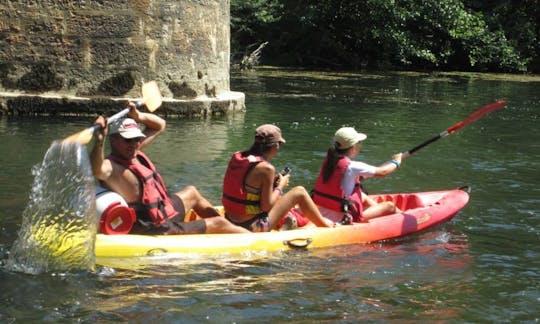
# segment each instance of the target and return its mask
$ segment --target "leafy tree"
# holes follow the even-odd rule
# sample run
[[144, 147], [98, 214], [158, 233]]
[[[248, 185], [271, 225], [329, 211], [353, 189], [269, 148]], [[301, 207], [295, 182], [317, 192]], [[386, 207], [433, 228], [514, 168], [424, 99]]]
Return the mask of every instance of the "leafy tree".
[[488, 71], [526, 71], [538, 66], [538, 58], [540, 51], [538, 39], [538, 0], [526, 0], [519, 3], [507, 0], [484, 2], [472, 0], [321, 0], [274, 0], [267, 2], [256, 0], [232, 1], [233, 43], [246, 48], [267, 41], [271, 42], [263, 54], [264, 61], [271, 64], [344, 68], [371, 68], [450, 69]]
[[490, 30], [483, 13], [466, 9], [463, 3], [459, 0], [432, 1], [423, 1], [420, 6], [415, 2], [403, 1], [404, 15], [403, 25], [406, 31], [405, 43], [402, 47], [402, 63], [407, 64], [409, 59], [415, 65], [426, 63], [431, 64], [433, 68], [451, 68], [479, 70], [490, 70], [494, 69], [524, 71], [525, 65], [519, 54], [505, 36], [504, 31], [500, 29]]
[[282, 6], [278, 0], [231, 0], [231, 46], [234, 60], [238, 61], [244, 55], [245, 55], [256, 46], [266, 41], [265, 31], [268, 25], [280, 20], [277, 12]]
[[477, 11], [484, 13], [486, 18], [490, 25], [498, 26], [498, 30], [503, 30], [508, 43], [516, 51], [520, 53], [523, 63], [527, 65], [530, 71], [540, 72], [540, 0], [531, 0], [513, 1], [509, 0], [487, 1], [465, 0], [466, 5]]

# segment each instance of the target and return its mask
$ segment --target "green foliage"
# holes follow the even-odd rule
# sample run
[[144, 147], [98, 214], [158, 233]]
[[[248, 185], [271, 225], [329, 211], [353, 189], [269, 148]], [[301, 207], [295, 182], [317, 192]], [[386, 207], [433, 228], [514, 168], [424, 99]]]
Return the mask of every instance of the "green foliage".
[[529, 7], [505, 0], [482, 2], [459, 0], [325, 0], [321, 1], [307, 0], [273, 0], [268, 2], [260, 1], [231, 1], [233, 45], [245, 48], [267, 41], [271, 42], [263, 53], [263, 60], [271, 64], [345, 68], [393, 68], [524, 72], [538, 66], [539, 47], [538, 36], [539, 23], [535, 18], [539, 12], [537, 0], [525, 0]]
[[233, 56], [240, 57], [256, 45], [265, 41], [261, 36], [268, 25], [278, 21], [280, 17], [278, 12], [282, 6], [279, 0], [231, 0], [231, 43], [233, 50]]

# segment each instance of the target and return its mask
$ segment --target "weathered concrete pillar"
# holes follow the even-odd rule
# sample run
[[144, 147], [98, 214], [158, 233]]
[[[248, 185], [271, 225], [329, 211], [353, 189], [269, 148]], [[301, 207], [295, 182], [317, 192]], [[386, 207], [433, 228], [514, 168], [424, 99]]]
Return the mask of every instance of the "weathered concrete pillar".
[[243, 93], [230, 91], [229, 75], [230, 33], [230, 0], [4, 0], [0, 4], [0, 96], [4, 113], [55, 114], [108, 112], [119, 109], [115, 100], [140, 97], [140, 86], [143, 80], [157, 80], [165, 100], [160, 113], [178, 115], [227, 113], [245, 109]]

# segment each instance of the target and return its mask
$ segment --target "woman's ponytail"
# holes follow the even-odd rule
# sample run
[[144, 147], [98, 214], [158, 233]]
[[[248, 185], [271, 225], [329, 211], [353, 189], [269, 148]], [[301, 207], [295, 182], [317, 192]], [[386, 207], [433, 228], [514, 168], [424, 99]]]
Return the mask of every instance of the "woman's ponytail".
[[339, 145], [339, 142], [334, 142], [329, 148], [327, 152], [326, 158], [323, 167], [323, 182], [326, 183], [330, 178], [334, 171], [336, 167], [338, 162], [343, 155], [345, 151], [338, 149]]

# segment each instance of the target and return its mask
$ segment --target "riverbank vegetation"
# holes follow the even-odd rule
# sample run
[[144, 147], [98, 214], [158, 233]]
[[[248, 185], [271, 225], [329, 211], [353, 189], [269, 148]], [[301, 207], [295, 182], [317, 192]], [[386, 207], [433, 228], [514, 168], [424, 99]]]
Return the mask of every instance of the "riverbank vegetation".
[[239, 62], [263, 43], [269, 42], [259, 56], [260, 64], [317, 68], [362, 70], [369, 69], [383, 69], [491, 72], [527, 73], [540, 73], [540, 23], [537, 18], [540, 14], [540, 0], [513, 1], [505, 0], [484, 1], [472, 0], [316, 0], [231, 0], [231, 52], [233, 62]]

